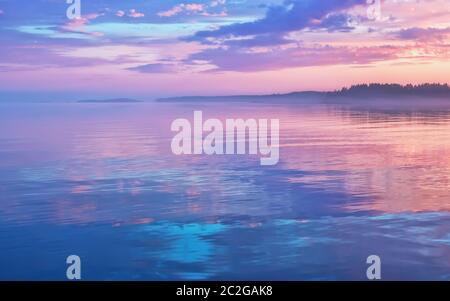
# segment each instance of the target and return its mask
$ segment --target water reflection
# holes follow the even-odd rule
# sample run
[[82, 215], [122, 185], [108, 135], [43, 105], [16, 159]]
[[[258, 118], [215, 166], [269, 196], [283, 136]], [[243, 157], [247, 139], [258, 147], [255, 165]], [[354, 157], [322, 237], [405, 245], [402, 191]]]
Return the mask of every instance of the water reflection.
[[[367, 255], [378, 254], [383, 258], [385, 279], [449, 279], [450, 257], [450, 112], [443, 110], [388, 110], [342, 107], [329, 105], [255, 104], [238, 103], [231, 105], [141, 103], [137, 104], [28, 104], [3, 106], [0, 111], [0, 267], [0, 279], [64, 279], [64, 257], [75, 252], [92, 263], [86, 270], [86, 279], [364, 279]], [[261, 167], [257, 156], [173, 156], [170, 150], [170, 123], [177, 118], [191, 118], [195, 109], [203, 109], [205, 118], [279, 118], [281, 123], [280, 164], [272, 167]]]

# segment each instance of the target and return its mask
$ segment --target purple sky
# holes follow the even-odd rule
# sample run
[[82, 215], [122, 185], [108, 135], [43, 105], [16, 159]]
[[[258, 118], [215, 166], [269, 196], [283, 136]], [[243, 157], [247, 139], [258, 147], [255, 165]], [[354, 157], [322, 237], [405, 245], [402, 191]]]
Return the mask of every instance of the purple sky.
[[0, 98], [41, 96], [75, 98], [92, 96], [123, 97], [143, 97], [197, 94], [209, 95], [220, 94], [286, 92], [296, 90], [327, 90], [364, 82], [386, 82], [409, 83], [433, 82], [450, 83], [450, 2], [446, 0], [383, 0], [378, 8], [376, 0], [371, 4], [363, 0], [196, 0], [191, 1], [161, 0], [109, 0], [81, 0], [81, 18], [70, 20], [66, 15], [68, 5], [65, 0], [36, 0], [32, 1], [0, 0]]

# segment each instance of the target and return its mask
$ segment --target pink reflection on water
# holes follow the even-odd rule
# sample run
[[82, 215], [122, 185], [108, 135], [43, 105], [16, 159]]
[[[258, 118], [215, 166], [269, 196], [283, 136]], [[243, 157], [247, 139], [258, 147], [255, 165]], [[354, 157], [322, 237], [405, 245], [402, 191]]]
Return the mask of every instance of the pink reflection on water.
[[374, 114], [374, 116], [356, 112], [353, 115], [344, 111], [329, 112], [313, 110], [309, 112], [298, 111], [283, 118], [284, 124], [284, 133], [287, 137], [283, 146], [283, 167], [291, 169], [319, 172], [319, 176], [314, 174], [290, 178], [290, 182], [306, 184], [325, 189], [340, 189], [352, 195], [364, 196], [371, 200], [346, 206], [348, 210], [372, 210], [388, 212], [450, 211], [450, 115], [407, 115]]
[[[58, 110], [51, 108], [46, 114], [28, 115], [20, 119], [11, 118], [5, 122], [12, 128], [20, 123], [17, 133], [5, 133], [3, 139], [16, 137], [18, 142], [9, 142], [3, 150], [14, 149], [16, 158], [7, 164], [17, 162], [20, 172], [20, 181], [30, 181], [46, 187], [47, 183], [70, 182], [68, 190], [52, 195], [44, 189], [33, 191], [36, 197], [45, 198], [49, 202], [44, 212], [56, 223], [85, 223], [103, 221], [124, 225], [162, 212], [152, 212], [154, 204], [165, 201], [158, 196], [147, 199], [146, 192], [161, 192], [174, 198], [183, 198], [180, 202], [164, 207], [167, 213], [179, 215], [202, 214], [209, 218], [216, 215], [269, 215], [277, 202], [286, 199], [279, 191], [280, 199], [264, 200], [273, 189], [272, 180], [278, 176], [298, 189], [313, 187], [322, 191], [337, 192], [362, 197], [360, 201], [346, 204], [339, 210], [351, 211], [368, 210], [394, 212], [450, 211], [450, 114], [421, 113], [374, 113], [369, 110], [351, 110], [322, 105], [280, 105], [236, 103], [232, 105], [219, 105], [142, 104], [122, 106], [75, 105], [61, 117]], [[170, 123], [177, 118], [193, 119], [193, 111], [202, 108], [205, 118], [252, 118], [279, 119], [281, 123], [281, 139], [280, 164], [269, 171], [258, 164], [258, 157], [244, 156], [174, 156], [170, 150]], [[9, 218], [29, 221], [35, 218], [33, 214], [21, 211], [30, 203], [14, 198], [0, 208]], [[285, 171], [301, 171], [292, 175]], [[107, 195], [106, 201], [97, 197]], [[67, 198], [60, 195], [68, 192]], [[130, 206], [137, 201], [136, 207]]]

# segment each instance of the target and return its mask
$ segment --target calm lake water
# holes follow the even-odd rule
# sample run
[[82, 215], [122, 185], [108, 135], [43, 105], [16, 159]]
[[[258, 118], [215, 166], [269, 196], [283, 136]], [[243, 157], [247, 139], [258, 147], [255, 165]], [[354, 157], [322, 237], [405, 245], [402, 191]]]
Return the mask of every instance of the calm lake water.
[[[221, 104], [180, 104], [146, 103], [124, 104], [0, 104], [0, 280], [64, 280], [66, 276], [66, 257], [75, 254], [81, 256], [83, 280], [176, 280], [180, 279], [323, 280], [366, 280], [367, 258], [371, 254], [381, 256], [383, 279], [450, 280], [450, 111], [442, 109], [405, 109], [381, 110], [324, 105], [260, 104], [243, 103]], [[171, 122], [177, 118], [193, 119], [193, 110], [203, 110], [204, 118], [280, 118], [280, 163], [275, 166], [260, 166], [259, 156], [174, 156], [171, 151]]]

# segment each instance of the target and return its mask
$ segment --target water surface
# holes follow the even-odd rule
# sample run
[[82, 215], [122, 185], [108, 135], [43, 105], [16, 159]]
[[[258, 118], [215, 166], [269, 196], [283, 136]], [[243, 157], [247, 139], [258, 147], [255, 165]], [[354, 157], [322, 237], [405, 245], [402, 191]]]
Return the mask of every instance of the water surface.
[[[81, 256], [83, 280], [261, 279], [266, 280], [366, 280], [366, 257], [374, 254], [381, 257], [383, 279], [450, 280], [450, 111], [443, 109], [368, 109], [334, 105], [256, 104], [247, 103], [217, 104], [142, 103], [122, 104], [0, 104], [0, 279], [65, 280], [67, 255], [75, 254]], [[281, 124], [280, 161], [276, 166], [260, 166], [259, 156], [174, 156], [170, 148], [170, 123], [177, 118], [193, 119], [193, 110], [203, 110], [204, 118], [278, 118]]]

